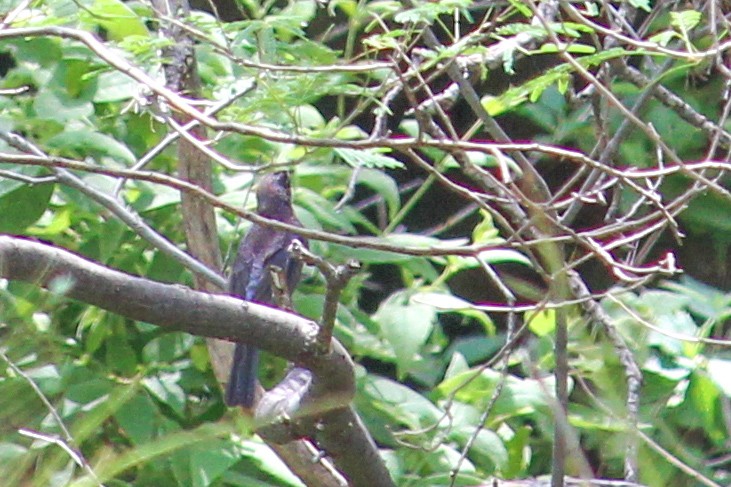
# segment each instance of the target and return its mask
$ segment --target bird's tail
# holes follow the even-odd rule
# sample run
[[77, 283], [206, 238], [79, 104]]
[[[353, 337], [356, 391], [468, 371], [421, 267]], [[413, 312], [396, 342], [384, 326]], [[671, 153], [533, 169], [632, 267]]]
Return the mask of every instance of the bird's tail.
[[226, 404], [231, 407], [236, 406], [241, 406], [245, 408], [252, 408], [254, 403], [256, 387], [258, 363], [258, 350], [250, 346], [237, 343], [235, 349], [231, 372], [227, 386], [225, 400]]

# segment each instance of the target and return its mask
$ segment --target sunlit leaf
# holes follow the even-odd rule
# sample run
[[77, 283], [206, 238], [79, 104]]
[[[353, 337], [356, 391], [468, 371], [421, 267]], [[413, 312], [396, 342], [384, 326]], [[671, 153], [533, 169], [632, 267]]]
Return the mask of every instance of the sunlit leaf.
[[335, 153], [342, 158], [345, 162], [353, 167], [380, 168], [404, 168], [403, 163], [389, 156], [386, 156], [381, 153], [371, 150], [359, 150], [344, 148], [336, 148]]
[[524, 321], [527, 323], [530, 330], [539, 337], [544, 336], [553, 332], [556, 325], [556, 315], [555, 310], [544, 310], [537, 312], [527, 312]]
[[693, 10], [687, 10], [679, 12], [670, 12], [671, 25], [683, 32], [687, 32], [697, 26], [701, 19], [702, 15], [700, 12]]
[[103, 27], [108, 34], [110, 39], [118, 41], [130, 36], [147, 36], [149, 35], [144, 23], [140, 17], [124, 3], [118, 0], [94, 0], [93, 3], [81, 12], [81, 17], [85, 22]]
[[436, 318], [436, 310], [432, 307], [412, 300], [406, 293], [396, 293], [383, 302], [372, 319], [379, 324], [383, 336], [390, 344], [396, 357], [398, 369], [401, 375], [405, 374], [413, 362], [418, 359], [418, 352], [433, 330]]

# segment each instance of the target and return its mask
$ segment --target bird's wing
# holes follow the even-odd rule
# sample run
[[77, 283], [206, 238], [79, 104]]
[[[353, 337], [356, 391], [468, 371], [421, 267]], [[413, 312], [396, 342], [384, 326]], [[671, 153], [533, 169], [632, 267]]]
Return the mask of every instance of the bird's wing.
[[294, 237], [289, 233], [275, 231], [269, 228], [255, 225], [247, 234], [242, 241], [229, 280], [229, 292], [244, 299], [265, 303], [269, 303], [272, 299], [270, 266], [277, 266], [284, 270], [290, 290], [296, 283], [299, 277], [300, 263], [292, 257], [288, 249]]

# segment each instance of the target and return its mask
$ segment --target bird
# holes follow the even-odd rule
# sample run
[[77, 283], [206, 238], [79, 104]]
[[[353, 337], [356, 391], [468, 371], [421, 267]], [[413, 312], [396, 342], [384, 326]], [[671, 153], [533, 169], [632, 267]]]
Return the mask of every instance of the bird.
[[[272, 267], [280, 268], [286, 283], [286, 291], [291, 294], [299, 281], [301, 275], [302, 263], [291, 254], [290, 247], [295, 240], [299, 240], [307, 248], [307, 241], [297, 234], [254, 223], [241, 241], [237, 253], [229, 278], [229, 293], [244, 300], [274, 306], [272, 279]], [[250, 409], [254, 406], [258, 364], [258, 350], [252, 345], [236, 343], [233, 361], [225, 396], [225, 402], [229, 407], [238, 406]], [[261, 216], [296, 226], [302, 226], [293, 211], [289, 173], [280, 171], [263, 177], [256, 190], [257, 206], [256, 213]]]

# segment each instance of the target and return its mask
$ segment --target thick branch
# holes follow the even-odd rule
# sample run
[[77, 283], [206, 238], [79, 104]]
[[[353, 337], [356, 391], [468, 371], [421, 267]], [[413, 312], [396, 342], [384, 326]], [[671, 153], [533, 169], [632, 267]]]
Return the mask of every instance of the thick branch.
[[[318, 422], [318, 430], [324, 439], [337, 437], [343, 429], [343, 411], [348, 409], [355, 390], [353, 364], [347, 352], [339, 342], [334, 341], [330, 354], [321, 354], [316, 351], [317, 325], [312, 321], [281, 310], [242, 301], [233, 297], [197, 292], [183, 286], [159, 283], [106, 268], [65, 250], [29, 240], [0, 235], [0, 277], [32, 283], [132, 319], [148, 322], [172, 330], [184, 331], [199, 336], [255, 343], [257, 347], [282, 357], [310, 370], [313, 375], [313, 389], [319, 398], [326, 395]], [[351, 411], [349, 418], [349, 447], [332, 453], [336, 464], [349, 479], [362, 479], [371, 474], [381, 476], [387, 474], [373, 443], [359, 421], [351, 421], [355, 416]], [[346, 470], [358, 465], [358, 471]]]
[[[63, 294], [132, 319], [148, 322], [172, 330], [184, 331], [199, 336], [253, 343], [259, 348], [280, 356], [312, 372], [314, 397], [318, 397], [317, 435], [326, 451], [331, 454], [336, 465], [354, 485], [369, 485], [367, 478], [389, 479], [377, 485], [391, 485], [388, 474], [368, 433], [349, 405], [355, 390], [353, 364], [347, 352], [339, 342], [333, 341], [330, 353], [322, 354], [317, 351], [317, 325], [312, 321], [284, 311], [226, 296], [201, 293], [179, 285], [163, 284], [109, 269], [62, 249], [29, 240], [0, 235], [0, 277], [28, 282]], [[340, 449], [343, 432], [347, 432], [347, 447]]]
[[29, 240], [7, 236], [0, 236], [0, 277], [28, 282], [55, 291], [63, 290], [63, 294], [129, 318], [154, 324], [172, 330], [184, 331], [198, 336], [250, 343], [312, 371], [316, 381], [325, 381], [328, 389], [342, 392], [344, 404], [348, 403], [354, 391], [353, 365], [347, 352], [338, 342], [334, 342], [331, 354], [316, 354], [317, 325], [310, 320], [284, 311], [226, 296], [198, 292], [180, 285], [162, 284], [107, 268], [65, 250]]

